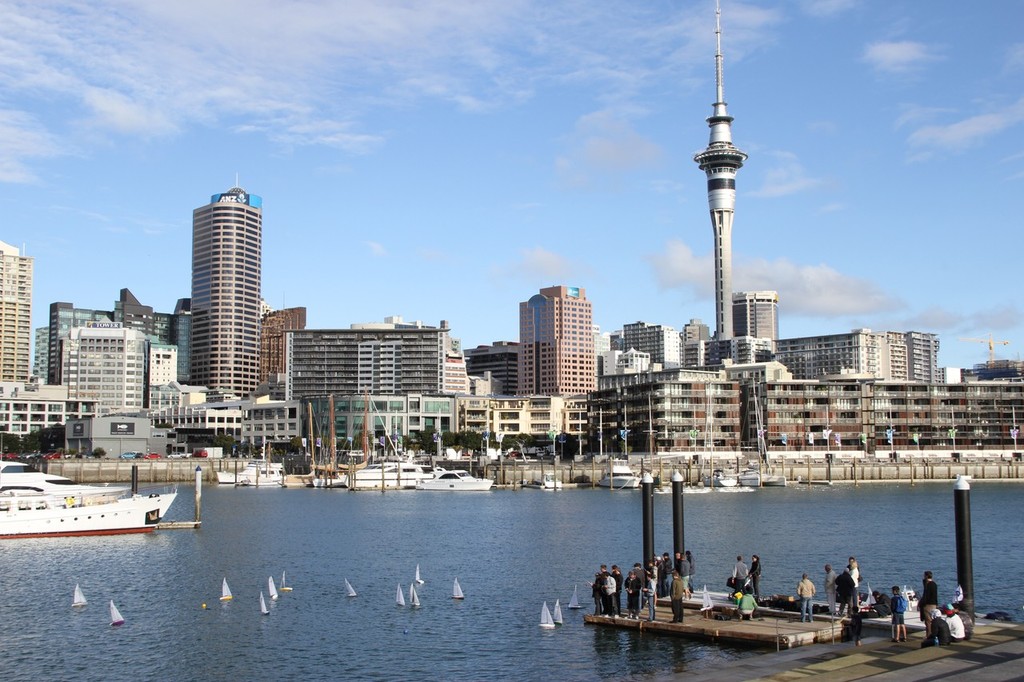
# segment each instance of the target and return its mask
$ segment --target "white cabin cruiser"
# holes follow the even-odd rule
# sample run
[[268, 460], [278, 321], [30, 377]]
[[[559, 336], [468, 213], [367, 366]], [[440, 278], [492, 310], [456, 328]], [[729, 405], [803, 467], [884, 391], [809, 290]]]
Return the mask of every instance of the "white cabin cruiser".
[[485, 491], [490, 490], [493, 484], [493, 480], [477, 478], [464, 470], [447, 470], [438, 468], [434, 470], [433, 478], [421, 480], [416, 485], [416, 489], [434, 491]]
[[636, 489], [640, 487], [641, 478], [630, 467], [627, 460], [613, 459], [610, 463], [609, 471], [599, 480], [598, 486], [606, 488], [621, 489]]
[[237, 475], [232, 471], [217, 471], [219, 484], [233, 484], [237, 486], [254, 487], [284, 487], [285, 474], [283, 464], [259, 460], [249, 462]]
[[0, 493], [0, 539], [6, 539], [143, 533], [153, 531], [176, 497], [176, 492], [144, 494], [133, 494], [124, 489], [95, 487], [96, 492], [85, 492], [82, 485], [74, 495], [68, 489], [64, 495], [11, 490]]
[[407, 461], [393, 462], [374, 463], [356, 471], [354, 476], [349, 480], [349, 487], [354, 490], [415, 489], [420, 482], [428, 480], [434, 477], [434, 473], [431, 467], [422, 465]]
[[51, 494], [64, 496], [86, 493], [104, 492], [108, 494], [120, 495], [128, 490], [129, 486], [84, 485], [62, 476], [41, 472], [35, 469], [31, 465], [20, 462], [2, 462], [0, 466], [0, 494], [11, 492], [24, 493]]
[[738, 487], [739, 481], [736, 475], [729, 473], [728, 474], [721, 469], [715, 469], [710, 476], [704, 476], [704, 485], [708, 487], [723, 488], [731, 488]]

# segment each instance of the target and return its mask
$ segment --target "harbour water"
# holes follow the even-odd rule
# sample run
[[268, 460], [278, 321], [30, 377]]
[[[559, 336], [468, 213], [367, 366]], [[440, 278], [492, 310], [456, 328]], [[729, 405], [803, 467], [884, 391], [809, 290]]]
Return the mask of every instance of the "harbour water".
[[[207, 488], [203, 496], [203, 528], [198, 531], [162, 531], [151, 535], [9, 541], [0, 545], [4, 653], [0, 658], [0, 675], [5, 681], [84, 678], [186, 680], [303, 679], [534, 679], [549, 675], [568, 680], [646, 678], [678, 671], [692, 672], [760, 652], [583, 626], [581, 612], [564, 609], [576, 583], [584, 606], [592, 609], [588, 581], [600, 563], [631, 566], [642, 550], [640, 497], [637, 492], [504, 490], [478, 494]], [[898, 584], [918, 588], [923, 570], [933, 570], [943, 600], [951, 600], [956, 585], [952, 482], [941, 483], [804, 486], [748, 492], [711, 491], [685, 494], [686, 542], [697, 558], [697, 585], [721, 590], [737, 555], [760, 554], [764, 568], [762, 592], [792, 594], [802, 572], [807, 571], [821, 591], [824, 562], [842, 567], [851, 554], [859, 558], [865, 582], [878, 589]], [[1018, 575], [1024, 531], [1019, 521], [1024, 483], [975, 482], [971, 492], [976, 595], [979, 614], [998, 609], [1021, 614], [1020, 593], [1006, 589], [1008, 576]], [[671, 551], [671, 495], [655, 496], [657, 551]], [[259, 594], [272, 574], [278, 582], [284, 570], [293, 589], [271, 604], [269, 617], [259, 614]], [[396, 585], [408, 589], [418, 563], [425, 583], [417, 588], [423, 606], [417, 610], [395, 606]], [[541, 603], [561, 600], [567, 623], [554, 631], [538, 628]], [[192, 516], [192, 494], [184, 487], [168, 518], [186, 520]], [[106, 605], [113, 598], [127, 622], [122, 628], [110, 628]], [[73, 613], [70, 603], [75, 582], [81, 584], [90, 605]], [[235, 597], [225, 605], [217, 600], [225, 576]], [[449, 599], [455, 576], [467, 595], [463, 603]], [[346, 599], [342, 581], [348, 578], [360, 596]]]

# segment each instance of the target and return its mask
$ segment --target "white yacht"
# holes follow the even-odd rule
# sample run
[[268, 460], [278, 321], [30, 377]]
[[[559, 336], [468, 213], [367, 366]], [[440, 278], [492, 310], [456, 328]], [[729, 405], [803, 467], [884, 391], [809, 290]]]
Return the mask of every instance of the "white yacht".
[[556, 479], [555, 475], [551, 473], [545, 473], [540, 480], [535, 480], [523, 483], [523, 487], [545, 490], [550, 491], [562, 490], [563, 486], [562, 482]]
[[610, 463], [609, 471], [598, 481], [598, 486], [606, 488], [621, 489], [635, 489], [640, 487], [641, 478], [630, 467], [627, 460], [612, 459]]
[[253, 487], [283, 487], [285, 483], [285, 474], [283, 464], [263, 460], [255, 460], [249, 462], [237, 475], [232, 471], [217, 471], [219, 484], [232, 484], [236, 486]]
[[464, 470], [447, 470], [439, 468], [435, 470], [432, 478], [419, 481], [416, 485], [416, 489], [434, 491], [485, 491], [490, 490], [493, 484], [493, 480], [476, 478]]
[[350, 481], [349, 489], [358, 490], [407, 489], [415, 489], [419, 483], [434, 477], [434, 472], [429, 466], [425, 466], [405, 461], [407, 462], [392, 462], [374, 463], [356, 471], [354, 476]]
[[706, 487], [725, 488], [734, 488], [739, 486], [739, 482], [737, 476], [733, 474], [724, 472], [722, 469], [715, 469], [710, 476], [704, 476], [704, 484]]
[[86, 485], [80, 484], [65, 477], [38, 471], [28, 464], [19, 462], [2, 462], [0, 466], [0, 494], [11, 493], [26, 493], [47, 494], [67, 496], [85, 493], [93, 494], [99, 492], [117, 496], [127, 491], [129, 486]]

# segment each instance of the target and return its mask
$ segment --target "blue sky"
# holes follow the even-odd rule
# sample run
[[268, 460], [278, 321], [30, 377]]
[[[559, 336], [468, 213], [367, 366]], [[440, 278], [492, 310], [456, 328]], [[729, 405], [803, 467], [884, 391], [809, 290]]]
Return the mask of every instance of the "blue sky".
[[[342, 327], [394, 314], [435, 324], [445, 318], [466, 346], [518, 337], [518, 304], [546, 285], [584, 286], [603, 331], [638, 320], [680, 327], [693, 317], [714, 326], [712, 243], [703, 176], [691, 156], [709, 142], [706, 122], [714, 97], [714, 1], [454, 2], [234, 0], [169, 2], [9, 0], [0, 5], [0, 207], [6, 220], [0, 238], [35, 257], [34, 326], [45, 325], [48, 304], [61, 299], [88, 308], [111, 308], [122, 286], [162, 312], [190, 293], [191, 211], [236, 183], [264, 198], [263, 296], [275, 308], [305, 305], [310, 327]], [[1023, 351], [1019, 234], [1024, 206], [1024, 7], [1020, 2], [829, 0], [722, 3], [726, 95], [736, 144], [750, 155], [738, 177], [734, 243], [734, 290], [775, 289], [780, 293], [780, 335], [789, 337], [867, 328], [939, 332], [943, 365], [969, 366], [987, 359], [987, 345], [958, 338], [995, 336], [997, 357], [1019, 359]]]

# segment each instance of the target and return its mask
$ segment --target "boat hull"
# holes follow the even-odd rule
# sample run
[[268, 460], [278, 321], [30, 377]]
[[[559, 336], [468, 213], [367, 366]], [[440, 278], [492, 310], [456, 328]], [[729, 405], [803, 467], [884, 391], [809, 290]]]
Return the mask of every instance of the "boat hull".
[[612, 488], [617, 490], [630, 489], [636, 489], [640, 487], [640, 478], [632, 474], [627, 475], [614, 475], [611, 479], [606, 475], [598, 481], [598, 486], [604, 488]]
[[146, 496], [138, 495], [100, 503], [68, 506], [64, 498], [53, 496], [18, 496], [0, 499], [0, 539], [13, 539], [144, 533], [153, 531], [176, 497], [176, 492]]

